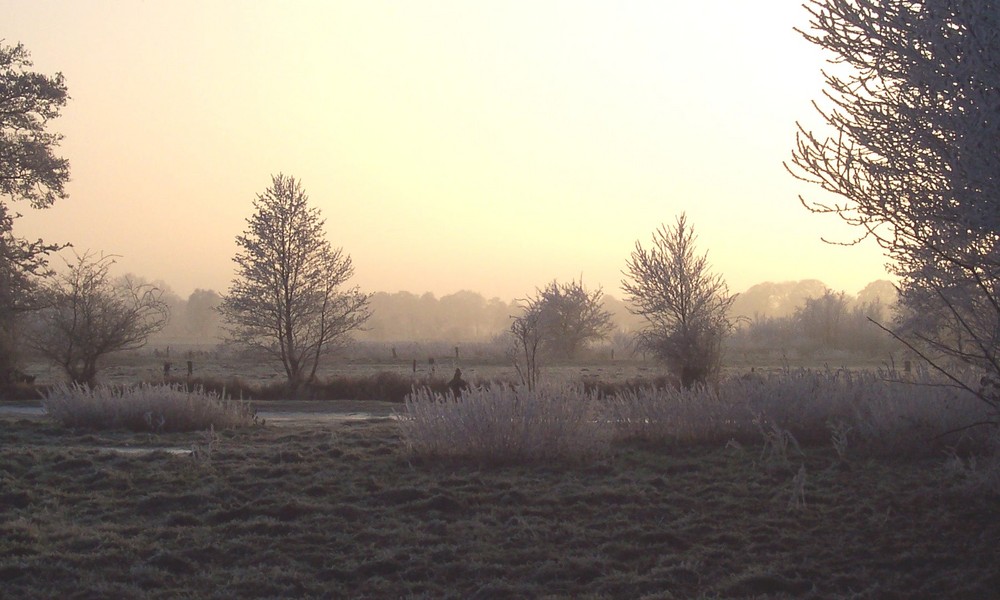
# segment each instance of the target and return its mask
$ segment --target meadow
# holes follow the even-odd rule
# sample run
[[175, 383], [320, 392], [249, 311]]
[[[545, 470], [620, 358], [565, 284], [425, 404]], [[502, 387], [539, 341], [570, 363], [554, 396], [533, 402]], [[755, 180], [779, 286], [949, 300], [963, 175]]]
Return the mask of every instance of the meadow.
[[504, 388], [469, 393], [460, 403], [423, 392], [388, 411], [386, 403], [371, 403], [374, 412], [394, 415], [358, 421], [303, 421], [170, 433], [66, 426], [47, 417], [0, 416], [0, 596], [14, 598], [328, 597], [339, 598], [989, 598], [1000, 588], [1000, 484], [990, 436], [982, 428], [945, 434], [953, 425], [982, 415], [982, 406], [941, 387], [894, 388], [875, 375], [844, 371], [788, 371], [777, 376], [731, 377], [716, 391], [639, 390], [611, 397], [565, 385], [529, 397]]
[[[454, 355], [455, 347], [444, 342], [394, 344], [360, 343], [334, 359], [323, 363], [317, 373], [318, 383], [307, 398], [327, 400], [357, 399], [402, 402], [413, 386], [429, 386], [441, 392], [457, 367], [466, 380], [474, 384], [495, 382], [518, 383], [518, 375], [502, 348], [492, 343], [467, 344], [461, 347], [459, 358]], [[171, 383], [204, 387], [236, 397], [273, 400], [286, 399], [285, 376], [280, 364], [270, 358], [229, 351], [213, 345], [177, 344], [109, 355], [98, 375], [99, 382], [117, 385], [134, 385], [138, 383]], [[611, 386], [654, 384], [663, 386], [662, 368], [654, 360], [635, 355], [615, 355], [610, 349], [602, 348], [577, 360], [544, 364], [543, 379], [553, 382]], [[825, 354], [801, 356], [792, 351], [773, 350], [752, 352], [732, 350], [726, 356], [725, 375], [738, 375], [754, 371], [762, 373], [775, 372], [790, 368], [825, 368], [829, 366], [868, 370], [893, 366], [892, 356], [859, 356], [832, 351]], [[24, 369], [42, 387], [65, 380], [65, 376], [56, 366], [38, 359], [29, 359]], [[14, 390], [19, 400], [35, 400], [39, 395], [33, 388]], [[190, 377], [186, 369], [189, 359], [192, 368]], [[171, 366], [165, 377], [164, 364]]]
[[[678, 446], [632, 441], [613, 444], [607, 452], [586, 461], [497, 466], [455, 459], [416, 458], [406, 451], [397, 423], [387, 419], [320, 426], [261, 427], [205, 433], [159, 435], [70, 431], [44, 420], [2, 418], [0, 424], [0, 596], [7, 598], [264, 598], [268, 597], [389, 598], [989, 598], [1000, 588], [996, 539], [1000, 539], [997, 498], [964, 491], [939, 457], [869, 459], [844, 463], [832, 447], [806, 447], [800, 461], [809, 474], [803, 497], [796, 501], [795, 468], [761, 460], [759, 449], [713, 444]], [[114, 452], [108, 447], [195, 447], [195, 454]]]

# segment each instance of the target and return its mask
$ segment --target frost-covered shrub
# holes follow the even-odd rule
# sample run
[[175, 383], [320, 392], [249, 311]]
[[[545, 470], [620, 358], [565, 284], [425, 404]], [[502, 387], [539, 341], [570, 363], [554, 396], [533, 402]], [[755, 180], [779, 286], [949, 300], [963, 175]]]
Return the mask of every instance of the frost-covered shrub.
[[254, 411], [244, 402], [227, 398], [223, 395], [201, 390], [191, 391], [177, 385], [144, 385], [133, 387], [98, 386], [93, 388], [84, 386], [63, 384], [54, 387], [44, 395], [43, 404], [47, 414], [66, 426], [96, 429], [126, 429], [134, 431], [173, 432], [202, 430], [211, 427], [218, 429], [236, 428], [255, 424], [257, 420]]
[[697, 387], [691, 390], [661, 389], [644, 389], [622, 392], [609, 401], [610, 415], [619, 437], [684, 442], [725, 442], [729, 439], [746, 440], [759, 439], [761, 432], [788, 431], [801, 443], [829, 442], [834, 431], [841, 450], [853, 449], [878, 454], [936, 452], [956, 444], [982, 446], [986, 432], [962, 429], [971, 424], [990, 419], [989, 408], [971, 393], [946, 385], [925, 373], [919, 373], [905, 381], [885, 373], [842, 370], [815, 371], [802, 369], [766, 374], [753, 374], [723, 380], [717, 388]]
[[606, 414], [618, 438], [626, 439], [642, 439], [660, 442], [693, 443], [722, 441], [749, 436], [755, 430], [748, 416], [752, 415], [746, 402], [741, 398], [720, 394], [717, 390], [704, 386], [696, 386], [688, 389], [671, 387], [657, 388], [650, 387], [623, 391], [606, 400]]
[[465, 392], [460, 398], [433, 393], [425, 389], [416, 390], [407, 398], [400, 421], [406, 446], [415, 454], [421, 456], [456, 456], [491, 462], [533, 462], [548, 459], [575, 459], [600, 453], [608, 447], [612, 431], [597, 415], [597, 397], [577, 387], [544, 387], [531, 391], [521, 387], [497, 385], [489, 389], [479, 388]]

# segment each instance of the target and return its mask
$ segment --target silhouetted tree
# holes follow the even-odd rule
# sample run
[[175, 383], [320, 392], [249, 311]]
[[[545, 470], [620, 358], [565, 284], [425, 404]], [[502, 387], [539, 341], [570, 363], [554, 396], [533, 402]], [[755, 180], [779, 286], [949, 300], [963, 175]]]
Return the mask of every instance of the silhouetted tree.
[[100, 359], [113, 352], [138, 348], [144, 345], [149, 336], [163, 328], [169, 318], [169, 309], [161, 299], [161, 290], [151, 285], [137, 282], [129, 277], [113, 279], [108, 272], [115, 261], [109, 256], [96, 257], [90, 252], [77, 256], [74, 264], [67, 263], [68, 271], [55, 277], [45, 285], [42, 294], [45, 305], [38, 313], [30, 344], [43, 355], [61, 367], [74, 383], [93, 385], [98, 371]]
[[790, 317], [803, 305], [806, 299], [822, 296], [828, 288], [823, 282], [813, 279], [806, 280], [779, 282], [764, 282], [753, 285], [738, 295], [732, 306], [733, 314], [753, 319], [760, 317]]
[[844, 292], [835, 293], [828, 289], [821, 297], [806, 299], [804, 305], [797, 310], [795, 318], [799, 325], [801, 332], [816, 346], [832, 349], [840, 349], [844, 347], [844, 336], [848, 318], [848, 300]]
[[201, 339], [213, 339], [217, 337], [219, 325], [219, 314], [217, 309], [221, 302], [221, 296], [213, 290], [195, 289], [188, 298], [184, 310], [184, 316], [186, 333], [193, 335]]
[[37, 305], [33, 301], [39, 279], [50, 274], [46, 257], [62, 246], [18, 238], [13, 231], [14, 220], [20, 215], [8, 205], [8, 201], [25, 202], [34, 208], [47, 208], [57, 199], [66, 197], [65, 184], [69, 178], [68, 160], [55, 156], [55, 150], [63, 136], [46, 130], [50, 120], [57, 118], [68, 97], [62, 74], [49, 76], [29, 70], [32, 66], [27, 50], [20, 44], [12, 46], [0, 44], [0, 384], [8, 383], [15, 366], [17, 351], [17, 316]]
[[698, 256], [695, 250], [696, 238], [683, 213], [672, 228], [661, 227], [653, 234], [653, 246], [647, 250], [637, 241], [627, 265], [629, 279], [623, 280], [622, 286], [634, 313], [643, 317], [647, 323], [638, 336], [638, 346], [651, 352], [664, 362], [684, 387], [705, 383], [717, 374], [721, 365], [722, 341], [732, 327], [728, 312], [734, 300], [721, 276], [710, 273], [706, 255]]
[[304, 385], [314, 381], [319, 362], [345, 343], [350, 332], [361, 327], [369, 317], [369, 296], [357, 288], [341, 289], [353, 274], [352, 260], [339, 249], [333, 249], [324, 234], [324, 223], [317, 208], [309, 207], [308, 198], [297, 179], [278, 174], [264, 193], [258, 195], [253, 204], [255, 212], [247, 221], [249, 228], [235, 240], [240, 249], [234, 259], [238, 266], [237, 275], [220, 305], [230, 342], [265, 351], [283, 364], [292, 393], [297, 393]]
[[576, 357], [581, 349], [591, 342], [606, 338], [613, 328], [611, 313], [603, 309], [603, 291], [599, 288], [593, 291], [588, 291], [580, 280], [561, 284], [554, 280], [538, 291], [536, 296], [528, 301], [532, 309], [540, 312], [539, 324], [544, 328], [540, 332], [543, 347], [550, 357], [568, 359]]
[[386, 293], [381, 291], [372, 295], [370, 304], [372, 315], [360, 339], [388, 342], [417, 341], [421, 342], [438, 341], [450, 344], [488, 340], [507, 330], [510, 324], [510, 316], [515, 307], [496, 298], [486, 301], [481, 294], [469, 291], [461, 291], [438, 298], [429, 293], [419, 296], [409, 292]]
[[[840, 0], [811, 0], [806, 6], [811, 16], [810, 30], [802, 35], [810, 42], [829, 51], [837, 66], [825, 73], [825, 96], [832, 106], [819, 112], [830, 131], [818, 136], [800, 126], [790, 171], [843, 199], [835, 204], [805, 203], [813, 211], [836, 214], [884, 247], [901, 282], [901, 301], [912, 318], [899, 333], [935, 363], [943, 355], [987, 369], [1000, 381], [1000, 170], [1000, 5], [974, 0], [917, 0], [905, 2], [876, 2]], [[971, 389], [995, 408], [1000, 407], [1000, 399]]]

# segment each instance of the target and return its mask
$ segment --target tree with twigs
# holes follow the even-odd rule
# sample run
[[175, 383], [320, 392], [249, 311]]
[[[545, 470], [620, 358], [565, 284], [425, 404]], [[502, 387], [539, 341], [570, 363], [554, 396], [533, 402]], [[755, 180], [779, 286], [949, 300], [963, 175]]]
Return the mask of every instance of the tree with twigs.
[[628, 278], [621, 283], [632, 312], [644, 318], [646, 326], [638, 333], [637, 345], [663, 361], [684, 388], [707, 383], [717, 375], [721, 366], [723, 338], [733, 329], [728, 313], [734, 299], [721, 276], [711, 273], [706, 255], [697, 255], [695, 246], [696, 236], [682, 213], [672, 228], [662, 226], [654, 232], [652, 246], [646, 249], [637, 241], [627, 265]]
[[573, 359], [589, 342], [606, 338], [613, 328], [611, 313], [603, 309], [603, 290], [588, 291], [580, 280], [562, 284], [554, 280], [542, 289], [536, 290], [536, 294], [521, 301], [521, 314], [514, 316], [509, 331], [513, 343], [509, 356], [521, 381], [530, 390], [537, 388], [542, 362], [555, 358]]
[[248, 229], [236, 239], [240, 250], [234, 258], [237, 265], [237, 274], [219, 307], [231, 343], [263, 351], [281, 362], [286, 373], [290, 391], [295, 394], [314, 381], [319, 363], [346, 343], [350, 332], [361, 327], [369, 319], [369, 296], [357, 288], [343, 289], [354, 273], [350, 256], [331, 246], [324, 233], [324, 223], [317, 208], [309, 206], [308, 198], [299, 181], [292, 177], [279, 174], [272, 177], [272, 185], [253, 202], [255, 213], [247, 220]]
[[36, 209], [46, 208], [59, 199], [66, 197], [65, 185], [69, 179], [69, 165], [67, 160], [54, 154], [63, 136], [48, 130], [49, 122], [58, 117], [68, 98], [67, 90], [62, 73], [51, 76], [33, 71], [29, 53], [22, 45], [3, 45], [0, 39], [0, 386], [9, 382], [15, 371], [19, 316], [37, 306], [35, 294], [39, 281], [51, 274], [47, 259], [49, 254], [64, 246], [19, 238], [14, 233], [14, 222], [20, 216], [7, 202], [24, 202]]
[[73, 382], [90, 386], [94, 385], [102, 357], [114, 352], [142, 347], [150, 335], [162, 329], [169, 319], [169, 308], [161, 299], [162, 290], [128, 277], [114, 278], [109, 274], [114, 258], [88, 252], [76, 257], [76, 262], [67, 264], [68, 270], [47, 282], [40, 293], [44, 306], [35, 317], [30, 344], [40, 353], [63, 369]]
[[573, 280], [567, 283], [551, 282], [537, 292], [536, 296], [527, 300], [527, 311], [536, 310], [540, 313], [539, 323], [543, 328], [541, 335], [542, 347], [550, 358], [568, 359], [575, 358], [590, 343], [604, 339], [613, 331], [612, 314], [603, 308], [603, 290], [599, 288], [592, 291], [585, 287], [581, 281]]
[[[832, 67], [825, 72], [824, 104], [815, 104], [828, 131], [817, 134], [800, 125], [789, 169], [796, 177], [815, 184], [838, 199], [832, 202], [801, 201], [814, 212], [835, 214], [861, 231], [861, 239], [872, 238], [884, 248], [899, 279], [904, 322], [891, 333], [960, 385], [967, 385], [946, 365], [950, 359], [986, 370], [994, 382], [1000, 379], [1000, 93], [1000, 4], [975, 0], [918, 0], [874, 2], [867, 0], [811, 0], [805, 5], [811, 17], [809, 30], [801, 32], [808, 41], [830, 52]], [[966, 386], [995, 408], [1000, 408], [997, 395]]]
[[529, 392], [535, 390], [539, 382], [542, 359], [541, 354], [545, 327], [543, 321], [543, 315], [537, 304], [530, 301], [523, 307], [522, 314], [513, 317], [509, 332], [513, 342], [508, 351], [509, 357], [522, 384], [526, 386]]

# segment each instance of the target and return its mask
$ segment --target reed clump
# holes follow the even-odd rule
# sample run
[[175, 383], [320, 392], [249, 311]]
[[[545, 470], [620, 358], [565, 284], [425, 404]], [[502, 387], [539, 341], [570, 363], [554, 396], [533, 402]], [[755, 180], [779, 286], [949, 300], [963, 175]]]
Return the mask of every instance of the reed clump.
[[80, 385], [57, 384], [43, 395], [43, 406], [48, 415], [67, 427], [90, 429], [115, 429], [148, 432], [183, 432], [210, 429], [231, 429], [257, 424], [256, 414], [249, 404], [240, 400], [234, 400], [222, 394], [197, 388], [191, 389], [176, 384], [162, 385], [115, 386], [101, 385], [92, 388]]
[[613, 433], [601, 419], [598, 397], [577, 387], [565, 386], [542, 387], [529, 392], [525, 387], [498, 385], [470, 389], [457, 398], [451, 394], [441, 394], [426, 388], [414, 389], [405, 403], [399, 420], [406, 445], [415, 455], [440, 457], [447, 456], [462, 457], [489, 463], [515, 463], [534, 462], [552, 459], [577, 460], [602, 453], [608, 448]]

